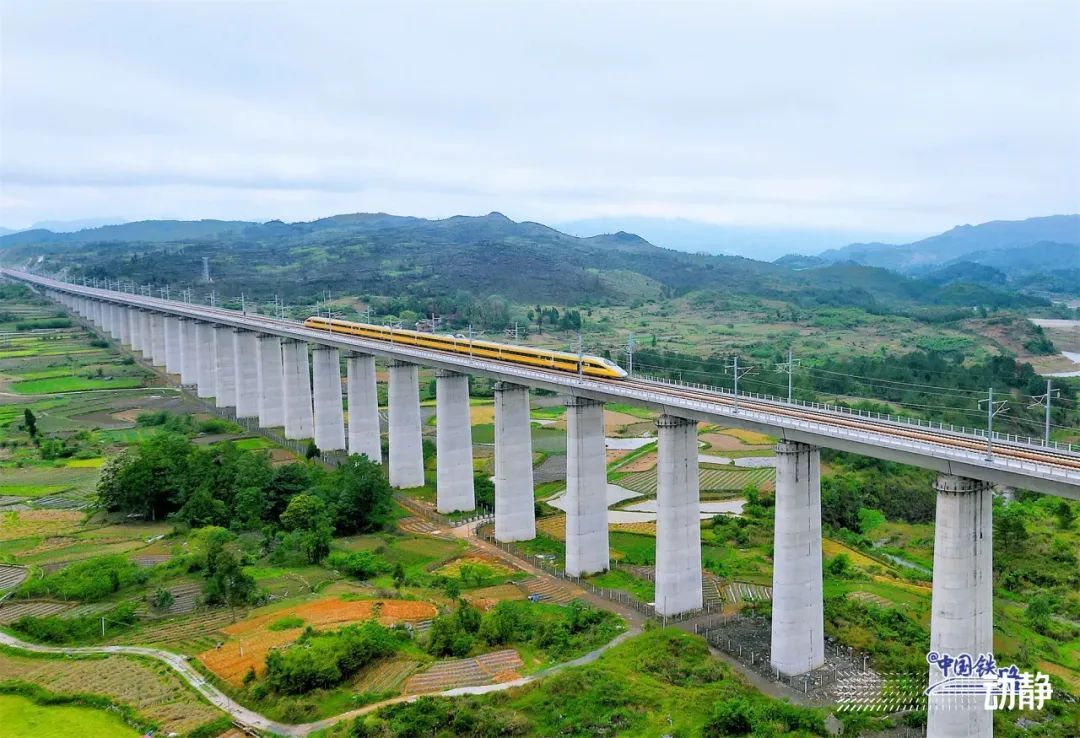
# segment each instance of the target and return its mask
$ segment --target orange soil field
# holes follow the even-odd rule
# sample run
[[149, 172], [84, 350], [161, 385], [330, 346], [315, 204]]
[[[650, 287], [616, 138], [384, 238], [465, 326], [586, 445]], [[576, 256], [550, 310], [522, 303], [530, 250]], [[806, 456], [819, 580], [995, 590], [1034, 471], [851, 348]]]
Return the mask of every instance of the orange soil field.
[[[210, 648], [197, 656], [216, 675], [233, 685], [240, 685], [245, 674], [252, 666], [260, 675], [265, 669], [265, 658], [269, 651], [295, 641], [309, 625], [319, 630], [366, 620], [373, 616], [376, 603], [381, 603], [378, 620], [385, 626], [404, 621], [414, 622], [432, 619], [437, 613], [436, 608], [428, 602], [394, 600], [356, 600], [348, 601], [335, 598], [326, 598], [258, 615], [220, 629], [230, 637], [220, 648]], [[266, 628], [274, 622], [288, 616], [303, 618], [304, 626], [275, 632]]]
[[632, 461], [620, 467], [619, 471], [631, 472], [646, 471], [653, 469], [657, 463], [657, 452], [650, 452], [637, 457]]
[[625, 457], [631, 453], [631, 450], [627, 449], [606, 449], [606, 463], [610, 464], [619, 460]]

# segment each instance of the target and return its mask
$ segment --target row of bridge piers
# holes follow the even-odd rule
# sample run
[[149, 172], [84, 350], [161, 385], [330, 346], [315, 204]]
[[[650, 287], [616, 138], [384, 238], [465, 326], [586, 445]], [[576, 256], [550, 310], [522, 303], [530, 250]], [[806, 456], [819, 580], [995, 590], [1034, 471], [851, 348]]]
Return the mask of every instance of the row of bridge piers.
[[[113, 337], [221, 407], [234, 407], [238, 418], [256, 418], [263, 427], [283, 427], [287, 439], [311, 439], [322, 451], [346, 451], [382, 463], [381, 430], [374, 355], [346, 353], [347, 427], [342, 405], [340, 349], [267, 334], [54, 291], [51, 295]], [[783, 440], [777, 444], [771, 640], [772, 667], [787, 675], [804, 674], [824, 665], [820, 456], [816, 446]], [[938, 478], [930, 650], [939, 652], [979, 654], [992, 652], [991, 490], [986, 482], [944, 474]], [[689, 613], [702, 608], [697, 420], [663, 415], [657, 420], [658, 464], [655, 611], [662, 616]], [[601, 572], [609, 567], [606, 459], [602, 402], [570, 395], [567, 405], [566, 571], [575, 577]], [[536, 533], [528, 387], [500, 382], [495, 386], [495, 539], [504, 542], [532, 539]], [[443, 513], [475, 509], [468, 375], [441, 369], [436, 372], [437, 509]], [[413, 488], [425, 483], [417, 364], [391, 360], [388, 372], [389, 480], [395, 488]], [[977, 706], [938, 705], [930, 698], [929, 736], [991, 736], [992, 713]]]

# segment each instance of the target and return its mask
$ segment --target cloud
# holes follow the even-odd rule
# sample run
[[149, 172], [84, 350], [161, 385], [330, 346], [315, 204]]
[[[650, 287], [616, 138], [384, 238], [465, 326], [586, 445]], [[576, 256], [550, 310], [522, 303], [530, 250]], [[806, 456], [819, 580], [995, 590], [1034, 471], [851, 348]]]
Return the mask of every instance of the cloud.
[[309, 219], [344, 210], [381, 210], [434, 217], [499, 210], [519, 219], [564, 220], [612, 215], [680, 217], [743, 225], [933, 232], [957, 223], [1075, 211], [1080, 200], [1080, 52], [1071, 37], [1080, 23], [1080, 5], [1070, 2], [911, 3], [807, 2], [714, 3], [406, 2], [77, 3], [41, 1], [1, 3], [0, 222], [8, 226], [97, 215]]

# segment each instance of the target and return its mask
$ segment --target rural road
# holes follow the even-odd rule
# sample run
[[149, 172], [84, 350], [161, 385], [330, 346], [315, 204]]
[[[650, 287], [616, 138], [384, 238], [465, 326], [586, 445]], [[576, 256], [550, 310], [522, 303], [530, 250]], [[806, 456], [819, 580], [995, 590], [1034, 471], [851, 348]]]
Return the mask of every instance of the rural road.
[[284, 736], [306, 736], [311, 733], [391, 704], [415, 700], [421, 696], [453, 696], [494, 692], [524, 685], [567, 668], [592, 662], [608, 649], [639, 633], [641, 628], [632, 626], [607, 644], [574, 660], [553, 666], [539, 672], [513, 681], [485, 686], [459, 688], [422, 695], [404, 695], [375, 703], [312, 723], [298, 724], [279, 723], [242, 706], [209, 683], [201, 673], [189, 664], [186, 657], [159, 649], [134, 646], [68, 647], [51, 647], [24, 642], [0, 630], [0, 645], [37, 653], [65, 655], [96, 654], [115, 654], [148, 657], [165, 663], [210, 702], [231, 716], [235, 721], [258, 731]]

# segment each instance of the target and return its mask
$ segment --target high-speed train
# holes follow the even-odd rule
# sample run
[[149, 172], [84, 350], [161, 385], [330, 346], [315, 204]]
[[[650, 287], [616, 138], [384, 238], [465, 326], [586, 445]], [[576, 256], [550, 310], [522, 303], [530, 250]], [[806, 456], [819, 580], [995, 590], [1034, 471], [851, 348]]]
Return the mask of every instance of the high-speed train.
[[[311, 316], [303, 323], [308, 328], [355, 336], [398, 344], [439, 350], [571, 373], [579, 373], [579, 358], [577, 354], [478, 340], [472, 340], [459, 336], [435, 334], [411, 330]], [[627, 377], [627, 372], [609, 359], [588, 355], [581, 355], [580, 374], [591, 376], [620, 379]]]

